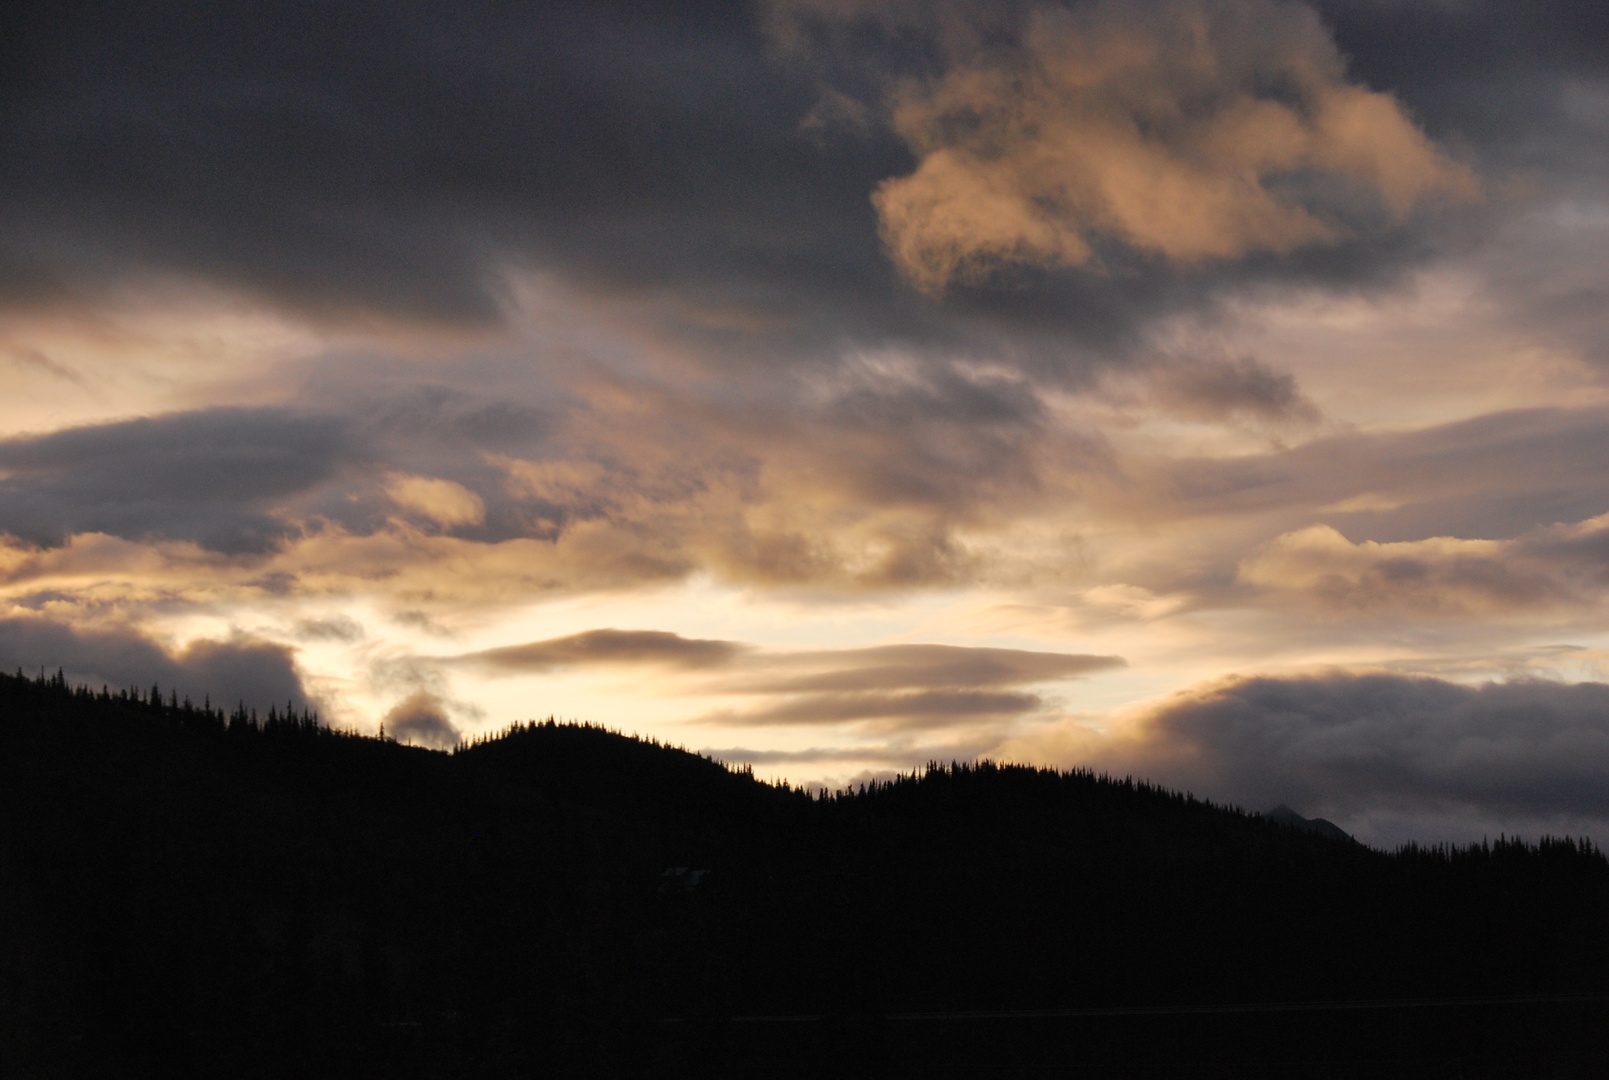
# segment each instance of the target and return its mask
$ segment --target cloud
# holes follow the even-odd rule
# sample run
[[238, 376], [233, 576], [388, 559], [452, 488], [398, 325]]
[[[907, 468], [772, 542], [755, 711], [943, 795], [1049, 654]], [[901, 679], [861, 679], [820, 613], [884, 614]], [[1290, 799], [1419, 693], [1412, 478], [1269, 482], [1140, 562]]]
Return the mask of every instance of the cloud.
[[1025, 688], [1090, 675], [1124, 666], [1120, 657], [924, 644], [908, 644], [855, 649], [752, 654], [741, 657], [729, 676], [705, 690], [750, 698], [753, 704], [706, 714], [699, 722], [738, 726], [819, 725], [869, 725], [880, 730], [921, 729], [961, 729], [973, 726], [995, 726], [1042, 711], [1046, 699]]
[[1039, 711], [1046, 704], [1040, 696], [1030, 693], [949, 688], [943, 690], [900, 693], [844, 693], [822, 692], [802, 694], [754, 709], [706, 714], [700, 722], [737, 726], [833, 725], [871, 721], [881, 729], [943, 728], [1011, 720]]
[[1037, 712], [1046, 704], [1042, 697], [1021, 688], [1082, 677], [1124, 666], [1120, 657], [930, 644], [905, 644], [854, 649], [763, 651], [738, 642], [685, 638], [670, 632], [603, 629], [542, 641], [440, 658], [441, 664], [470, 666], [495, 675], [533, 674], [574, 668], [638, 666], [679, 672], [693, 680], [681, 689], [703, 696], [720, 696], [747, 699], [743, 707], [715, 710], [696, 719], [697, 723], [739, 726], [870, 724], [887, 728], [953, 728], [973, 723], [996, 724]]
[[415, 476], [396, 476], [386, 484], [386, 494], [400, 506], [407, 508], [444, 527], [481, 524], [485, 518], [485, 504], [481, 498], [461, 485], [448, 480]]
[[748, 681], [734, 686], [744, 692], [783, 693], [844, 692], [1015, 686], [1072, 678], [1124, 666], [1120, 657], [1040, 652], [1012, 649], [921, 644], [908, 644], [846, 650], [812, 651], [757, 658], [753, 666], [761, 671]]
[[1609, 472], [1584, 465], [1604, 460], [1609, 416], [1601, 407], [1508, 410], [1409, 431], [1341, 434], [1315, 439], [1295, 448], [1265, 453], [1183, 458], [1162, 465], [1162, 474], [1136, 493], [1159, 500], [1154, 511], [1183, 519], [1272, 513], [1327, 514], [1352, 536], [1384, 542], [1453, 535], [1493, 538], [1511, 537], [1543, 523], [1580, 521], [1597, 516], [1609, 502]]
[[133, 540], [184, 539], [225, 554], [259, 554], [272, 550], [294, 532], [293, 526], [269, 511], [331, 479], [342, 465], [359, 457], [345, 420], [336, 416], [273, 408], [219, 408], [68, 429], [44, 435], [15, 437], [0, 443], [0, 530], [32, 544], [59, 546], [73, 533], [98, 532]]
[[500, 268], [538, 254], [601, 280], [707, 284], [799, 277], [827, 288], [847, 269], [876, 269], [875, 235], [866, 227], [864, 165], [845, 169], [845, 154], [817, 151], [797, 131], [811, 94], [776, 72], [754, 34], [746, 5], [713, 5], [694, 13], [664, 5], [495, 10], [462, 4], [425, 12], [362, 0], [343, 12], [310, 12], [296, 4], [270, 0], [252, 5], [178, 3], [159, 34], [147, 22], [107, 8], [32, 19], [7, 74], [21, 107], [0, 118], [9, 155], [0, 165], [0, 289], [28, 303], [49, 283], [51, 296], [83, 296], [152, 274], [204, 281], [329, 319], [369, 317], [486, 326], [504, 315]]
[[939, 291], [954, 280], [975, 281], [1010, 263], [1066, 267], [1089, 262], [1107, 239], [1184, 264], [1333, 243], [1371, 223], [1370, 201], [1386, 221], [1399, 221], [1429, 198], [1471, 199], [1478, 190], [1472, 174], [1437, 151], [1392, 97], [1348, 81], [1343, 59], [1311, 8], [1266, 0], [1176, 0], [1142, 6], [1112, 3], [1033, 9], [1007, 45], [995, 35], [951, 35], [944, 74], [903, 82], [896, 94], [892, 123], [919, 160], [914, 173], [885, 181], [873, 196], [884, 239], [899, 269], [922, 290]]
[[[843, 763], [860, 764], [871, 762], [884, 765], [912, 767], [933, 759], [925, 748], [913, 748], [908, 742], [847, 747], [815, 747], [799, 750], [758, 749], [745, 747], [703, 748], [698, 753], [718, 761], [756, 765], [811, 763]], [[961, 756], [971, 757], [976, 755], [968, 753]]]
[[639, 664], [660, 665], [677, 668], [696, 669], [726, 666], [747, 650], [747, 646], [727, 641], [685, 638], [666, 631], [624, 631], [610, 628], [597, 630], [521, 645], [502, 647], [453, 657], [452, 662], [482, 667], [493, 673], [533, 673], [574, 666]]
[[1267, 589], [1299, 593], [1338, 609], [1404, 611], [1455, 617], [1502, 615], [1520, 609], [1543, 606], [1565, 598], [1556, 581], [1507, 557], [1513, 546], [1502, 542], [1441, 537], [1412, 542], [1353, 544], [1333, 528], [1320, 525], [1281, 535], [1240, 564], [1240, 581]]
[[1455, 3], [1360, 3], [1355, 0], [1316, 0], [1315, 4], [1356, 74], [1369, 85], [1390, 87], [1414, 103], [1414, 115], [1435, 131], [1453, 133], [1494, 167], [1506, 172], [1520, 167], [1539, 177], [1601, 164], [1603, 147], [1581, 142], [1567, 121], [1573, 101], [1559, 90], [1574, 84], [1599, 82], [1609, 70], [1609, 29], [1600, 10], [1566, 0], [1533, 0], [1522, 12], [1502, 0], [1459, 0]]
[[401, 702], [386, 713], [383, 723], [386, 734], [400, 742], [440, 750], [451, 750], [462, 740], [462, 734], [449, 718], [446, 704], [428, 691], [420, 690]]
[[1212, 421], [1248, 419], [1269, 423], [1315, 423], [1321, 415], [1316, 405], [1302, 394], [1293, 375], [1276, 371], [1251, 356], [1234, 359], [1200, 359], [1167, 366], [1154, 376], [1152, 391], [1157, 404], [1167, 411], [1190, 418]]
[[154, 682], [199, 704], [208, 696], [214, 705], [230, 707], [242, 701], [252, 708], [283, 707], [288, 701], [300, 710], [309, 704], [291, 650], [279, 644], [248, 638], [219, 640], [197, 639], [178, 652], [171, 652], [136, 630], [124, 627], [78, 628], [45, 618], [23, 616], [0, 619], [0, 667], [30, 671], [63, 669], [70, 683], [146, 689]]
[[[21, 38], [27, 60], [10, 66], [18, 107], [0, 118], [0, 192], [0, 308], [55, 308], [77, 321], [120, 290], [150, 283], [244, 296], [329, 326], [399, 325], [480, 335], [518, 320], [515, 278], [527, 270], [553, 274], [596, 298], [651, 297], [662, 310], [660, 333], [686, 344], [688, 358], [730, 370], [831, 362], [848, 341], [998, 357], [1003, 336], [1021, 361], [1076, 376], [1128, 345], [1158, 313], [1207, 305], [1249, 278], [1365, 282], [1427, 255], [1422, 235], [1393, 239], [1340, 215], [1359, 243], [1335, 255], [1183, 275], [1150, 253], [1111, 280], [1061, 280], [933, 305], [912, 303], [889, 264], [870, 197], [881, 181], [915, 180], [923, 160], [901, 132], [854, 118], [881, 115], [890, 79], [938, 89], [993, 70], [981, 51], [945, 45], [932, 23], [958, 24], [995, 10], [1011, 45], [1001, 70], [1033, 60], [1048, 74], [1022, 98], [1023, 109], [1056, 88], [1069, 20], [1122, 27], [1162, 42], [1155, 66], [1194, 55], [1169, 36], [1165, 5], [1149, 20], [1075, 4], [1067, 16], [1021, 4], [834, 4], [815, 7], [922, 24], [919, 33], [843, 33], [860, 46], [817, 57], [830, 80], [780, 61], [758, 26], [786, 24], [751, 5], [564, 5], [551, 11], [453, 5], [424, 15], [364, 0], [335, 13], [283, 2], [207, 5], [181, 0], [158, 36], [138, 17], [110, 8], [44, 15]], [[1285, 35], [1247, 60], [1221, 47], [1238, 4], [1209, 9], [1207, 51], [1229, 70], [1226, 99], [1247, 70], [1276, 72], [1308, 48], [1325, 102], [1382, 101], [1333, 70], [1335, 51], [1316, 21], [1282, 5], [1243, 39]], [[1403, 114], [1420, 112], [1469, 88], [1458, 37], [1414, 24], [1406, 40], [1365, 43], [1412, 59], [1381, 70], [1368, 85], [1405, 88]], [[1292, 189], [1303, 177], [1225, 180], [1222, 166], [1195, 165], [1195, 143], [1156, 135], [1169, 177], [1202, 174], [1232, 208], [1242, 189], [1287, 215], [1351, 202]], [[1408, 179], [1368, 178], [1379, 157], [1341, 155], [1316, 172], [1349, 188], [1407, 198]], [[1316, 164], [1353, 145], [1296, 104], [1257, 88], [1251, 103], [1293, 112]], [[1552, 39], [1532, 41], [1527, 99], [1548, 97], [1554, 56], [1579, 50], [1579, 27], [1564, 26]], [[1118, 80], [1091, 93], [1120, 119], [1136, 106]], [[1413, 128], [1382, 106], [1408, 148], [1391, 163], [1425, 165]], [[1529, 114], [1481, 145], [1511, 144], [1539, 126]], [[855, 138], [825, 138], [812, 119], [859, 127]], [[1326, 13], [1367, 38], [1371, 28], [1346, 10]], [[1085, 235], [1058, 209], [1052, 235]], [[1097, 224], [1094, 246], [1127, 240]], [[1168, 90], [1180, 102], [1196, 91], [1192, 82]]]
[[1352, 542], [1335, 529], [1321, 524], [1278, 536], [1239, 563], [1239, 581], [1303, 603], [1316, 601], [1333, 612], [1491, 621], [1514, 617], [1595, 611], [1609, 588], [1609, 519], [1608, 515], [1577, 523], [1543, 526], [1509, 540], [1478, 540], [1441, 537], [1390, 543]]
[[54, 360], [40, 349], [25, 347], [13, 347], [5, 350], [4, 354], [11, 364], [26, 371], [30, 370], [43, 373], [55, 379], [71, 383], [80, 387], [85, 387], [85, 380], [80, 374]]
[[1116, 740], [1085, 743], [1082, 764], [1143, 776], [1261, 811], [1280, 804], [1369, 829], [1398, 830], [1395, 839], [1412, 837], [1414, 825], [1456, 829], [1460, 840], [1483, 828], [1566, 831], [1597, 830], [1601, 839], [1609, 817], [1609, 684], [1519, 681], [1471, 687], [1432, 678], [1338, 673], [1294, 678], [1235, 678], [1200, 687], [1167, 699]]
[[301, 640], [318, 641], [334, 641], [353, 643], [363, 640], [365, 636], [364, 627], [356, 620], [346, 615], [337, 615], [325, 618], [309, 618], [298, 620], [293, 629], [294, 635]]

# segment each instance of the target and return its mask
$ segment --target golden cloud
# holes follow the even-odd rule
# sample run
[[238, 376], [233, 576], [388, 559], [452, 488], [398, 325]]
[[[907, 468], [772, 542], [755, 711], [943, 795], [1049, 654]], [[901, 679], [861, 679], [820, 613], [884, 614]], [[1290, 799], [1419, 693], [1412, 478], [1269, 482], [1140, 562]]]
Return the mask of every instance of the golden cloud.
[[386, 486], [387, 495], [399, 505], [416, 512], [444, 527], [481, 524], [485, 516], [485, 507], [482, 498], [460, 485], [447, 480], [418, 476], [395, 476]]
[[896, 92], [892, 125], [920, 159], [913, 174], [884, 181], [873, 196], [886, 246], [903, 274], [925, 292], [984, 277], [1005, 263], [1068, 267], [1090, 261], [1097, 236], [1183, 264], [1293, 249], [1339, 239], [1349, 230], [1302, 191], [1324, 180], [1369, 194], [1397, 221], [1431, 196], [1471, 199], [1479, 190], [1469, 170], [1441, 155], [1392, 97], [1347, 81], [1344, 61], [1312, 9], [1262, 0], [1173, 0], [1144, 6], [1107, 3], [1076, 11], [1038, 10], [1011, 49], [954, 38], [950, 67], [938, 78], [906, 81]]
[[1391, 543], [1353, 542], [1328, 525], [1317, 525], [1280, 535], [1239, 564], [1238, 580], [1277, 593], [1318, 600], [1331, 610], [1358, 612], [1411, 611], [1422, 616], [1500, 616], [1551, 608], [1571, 598], [1573, 591], [1564, 579], [1570, 568], [1558, 559], [1543, 561], [1530, 557], [1529, 543], [1445, 537]]

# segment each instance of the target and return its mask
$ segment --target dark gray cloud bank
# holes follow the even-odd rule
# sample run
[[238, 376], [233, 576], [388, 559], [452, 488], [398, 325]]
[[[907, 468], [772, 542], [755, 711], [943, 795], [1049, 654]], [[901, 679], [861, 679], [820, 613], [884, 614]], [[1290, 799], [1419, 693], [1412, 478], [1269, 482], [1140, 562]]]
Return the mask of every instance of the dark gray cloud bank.
[[[1007, 337], [1021, 358], [1067, 373], [1131, 337], [1140, 320], [1256, 282], [1367, 283], [1446, 245], [1426, 221], [1289, 253], [1184, 270], [1113, 247], [1101, 272], [1021, 273], [997, 284], [960, 290], [942, 307], [911, 296], [886, 259], [870, 197], [879, 183], [912, 170], [912, 149], [886, 124], [885, 97], [899, 78], [935, 76], [948, 61], [932, 21], [912, 25], [902, 5], [838, 5], [856, 17], [823, 19], [814, 4], [548, 4], [531, 7], [362, 3], [312, 9], [292, 4], [24, 5], [7, 26], [0, 287], [18, 304], [65, 298], [162, 272], [244, 289], [310, 313], [383, 312], [398, 318], [496, 322], [503, 307], [497, 269], [506, 262], [561, 266], [569, 277], [611, 289], [669, 289], [691, 305], [717, 300], [786, 322], [763, 339], [706, 337], [709, 352], [751, 362], [754, 345], [797, 358], [830, 352], [841, 339], [907, 340], [994, 354]], [[1491, 1], [1447, 6], [1334, 2], [1320, 8], [1357, 80], [1395, 93], [1431, 136], [1496, 161], [1524, 132], [1531, 157], [1555, 168], [1572, 134], [1565, 84], [1603, 75], [1605, 27], [1591, 5], [1540, 2], [1517, 9]], [[948, 5], [948, 24], [975, 23], [1008, 50], [1021, 46], [1035, 13], [1059, 5]], [[780, 47], [775, 29], [794, 6], [805, 29], [831, 24], [804, 52]], [[813, 125], [826, 90], [859, 103], [860, 123]]]
[[462, 740], [462, 733], [452, 720], [449, 708], [438, 696], [420, 689], [387, 712], [382, 722], [385, 736], [400, 742], [441, 750], [451, 750]]
[[[551, 4], [528, 9], [422, 5], [163, 4], [145, 8], [24, 6], [9, 27], [0, 126], [0, 302], [18, 310], [92, 305], [103, 290], [172, 276], [259, 296], [306, 316], [498, 327], [510, 312], [506, 267], [555, 272], [576, 293], [658, 305], [656, 333], [719, 377], [699, 389], [624, 381], [614, 390], [636, 399], [628, 420], [565, 392], [538, 357], [455, 357], [453, 376], [393, 358], [338, 354], [302, 374], [301, 409], [209, 410], [8, 441], [0, 446], [0, 529], [32, 544], [59, 544], [76, 532], [194, 541], [217, 553], [260, 555], [322, 520], [363, 535], [400, 516], [420, 530], [482, 541], [555, 537], [596, 521], [661, 540], [617, 557], [609, 574], [676, 577], [713, 562], [745, 579], [810, 582], [836, 573], [820, 522], [756, 535], [741, 510], [793, 495], [776, 477], [781, 457], [866, 515], [891, 506], [904, 515], [874, 537], [891, 554], [856, 580], [893, 588], [967, 579], [975, 570], [953, 533], [1058, 497], [1057, 475], [1114, 472], [1108, 445], [1052, 415], [1044, 396], [1114, 365], [1150, 365], [1158, 409], [1201, 422], [1313, 423], [1318, 411], [1279, 365], [1244, 356], [1159, 363], [1145, 335], [1158, 317], [1211, 310], [1225, 296], [1303, 285], [1370, 289], [1477, 239], [1513, 214], [1504, 199], [1418, 209], [1310, 244], [1183, 262], [1092, 232], [1095, 258], [1075, 266], [1016, 263], [926, 298], [899, 275], [873, 200], [884, 183], [913, 176], [922, 150], [894, 120], [898, 95], [980, 62], [952, 38], [985, 35], [1006, 72], [1028, 64], [1047, 13], [1156, 33], [1174, 11], [1199, 8], [1230, 29], [1273, 11], [1281, 29], [1261, 53], [1225, 29], [1217, 47], [1256, 76], [1287, 46], [1347, 58], [1332, 84], [1393, 92], [1407, 116], [1480, 173], [1519, 167], [1503, 155], [1523, 131], [1532, 174], [1591, 175], [1570, 153], [1583, 142], [1573, 88], [1605, 77], [1602, 18], [1576, 5], [1326, 3], [1311, 26], [1298, 5], [1229, 0], [1204, 6], [1065, 4]], [[1180, 502], [1224, 506], [1291, 489], [1258, 473], [1302, 471], [1290, 456], [1179, 469]], [[1469, 532], [1481, 500], [1454, 493], [1350, 524], [1377, 536]], [[386, 496], [392, 471], [451, 480], [480, 500], [481, 513], [442, 522]], [[1581, 520], [1603, 509], [1589, 494], [1513, 492], [1510, 522]], [[511, 490], [498, 458], [587, 463], [590, 478]], [[1232, 90], [1283, 100], [1252, 82], [1191, 89], [1204, 109]], [[1365, 439], [1307, 450], [1379, 464]], [[907, 369], [865, 363], [866, 351], [899, 346]], [[645, 452], [649, 443], [685, 448], [662, 465]], [[712, 489], [732, 495], [723, 506], [687, 508]]]
[[1141, 775], [1260, 811], [1281, 804], [1336, 821], [1366, 839], [1387, 844], [1411, 839], [1464, 841], [1498, 831], [1609, 836], [1609, 684], [1520, 681], [1472, 687], [1429, 678], [1339, 673], [1312, 677], [1239, 679], [1177, 697], [1158, 709], [1140, 729], [1137, 742], [1103, 748], [1090, 762], [1097, 767]]
[[45, 435], [0, 440], [0, 531], [30, 544], [57, 546], [75, 533], [99, 532], [134, 540], [186, 539], [227, 555], [267, 552], [294, 530], [290, 524], [266, 512], [332, 478], [340, 467], [356, 455], [348, 424], [343, 418], [277, 409], [225, 408], [68, 429]]
[[212, 705], [232, 708], [238, 703], [262, 710], [291, 703], [299, 709], [309, 705], [291, 650], [279, 644], [246, 638], [195, 641], [179, 652], [171, 652], [139, 631], [126, 628], [83, 629], [40, 617], [23, 616], [0, 619], [0, 668], [31, 674], [63, 670], [69, 683], [118, 689], [134, 687], [146, 693], [153, 683], [198, 704], [210, 697]]

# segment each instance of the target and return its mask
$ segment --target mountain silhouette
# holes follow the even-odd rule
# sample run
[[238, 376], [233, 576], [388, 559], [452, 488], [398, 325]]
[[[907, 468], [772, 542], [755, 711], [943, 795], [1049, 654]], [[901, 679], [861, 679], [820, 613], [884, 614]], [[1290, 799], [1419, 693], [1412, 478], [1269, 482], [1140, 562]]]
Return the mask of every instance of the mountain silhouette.
[[1268, 821], [1338, 840], [1354, 841], [1353, 837], [1327, 819], [1319, 818], [1308, 819], [1301, 816], [1287, 806], [1282, 804], [1263, 815]]
[[686, 751], [580, 724], [525, 723], [447, 754], [327, 729], [307, 713], [198, 707], [160, 689], [94, 693], [57, 677], [0, 679], [0, 1075], [275, 1077], [773, 1076], [1090, 1075], [1592, 1075], [1609, 1056], [1609, 864], [1590, 842], [1562, 839], [1381, 852], [1131, 779], [984, 762], [946, 765], [832, 794], [770, 784]]

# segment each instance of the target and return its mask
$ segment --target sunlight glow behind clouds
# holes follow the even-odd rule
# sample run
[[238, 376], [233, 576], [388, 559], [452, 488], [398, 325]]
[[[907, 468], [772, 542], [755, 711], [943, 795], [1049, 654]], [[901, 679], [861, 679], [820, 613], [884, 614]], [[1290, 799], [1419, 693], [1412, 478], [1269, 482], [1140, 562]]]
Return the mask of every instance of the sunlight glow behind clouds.
[[[264, 9], [295, 34], [214, 43], [245, 67], [195, 70], [132, 33], [112, 33], [88, 99], [64, 82], [73, 62], [42, 68], [0, 181], [0, 463], [0, 664], [67, 666], [75, 677], [192, 680], [180, 692], [307, 694], [334, 722], [440, 745], [536, 715], [592, 720], [756, 763], [762, 774], [827, 783], [981, 753], [1138, 769], [1226, 800], [1273, 797], [1256, 773], [1300, 778], [1263, 707], [1276, 698], [1440, 795], [1380, 801], [1379, 773], [1282, 794], [1381, 838], [1502, 823], [1598, 822], [1540, 728], [1491, 719], [1483, 703], [1521, 703], [1590, 742], [1597, 692], [1545, 684], [1609, 678], [1602, 610], [1609, 553], [1609, 285], [1598, 113], [1601, 53], [1578, 54], [1566, 7], [1535, 15], [1534, 63], [1493, 42], [1488, 88], [1464, 81], [1458, 45], [1394, 8], [1231, 0], [1116, 5], [833, 2], [691, 16], [673, 30], [655, 10], [577, 13], [599, 42], [629, 26], [644, 55], [627, 63], [532, 20], [517, 57], [495, 35], [373, 54], [304, 13]], [[1502, 752], [1471, 777], [1432, 775], [1413, 747], [1498, 725], [1528, 802], [1504, 802]], [[1447, 14], [1450, 35], [1507, 26], [1483, 0]], [[439, 100], [419, 72], [487, 51]], [[351, 64], [308, 65], [307, 36], [356, 53]], [[182, 94], [139, 73], [174, 64], [197, 83]], [[329, 115], [279, 114], [273, 101], [331, 101]], [[1359, 728], [1356, 710], [1387, 698], [1397, 711]], [[125, 139], [139, 115], [173, 137]], [[1235, 702], [1248, 731], [1231, 739], [1220, 721]]]

